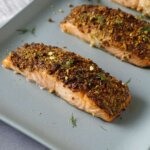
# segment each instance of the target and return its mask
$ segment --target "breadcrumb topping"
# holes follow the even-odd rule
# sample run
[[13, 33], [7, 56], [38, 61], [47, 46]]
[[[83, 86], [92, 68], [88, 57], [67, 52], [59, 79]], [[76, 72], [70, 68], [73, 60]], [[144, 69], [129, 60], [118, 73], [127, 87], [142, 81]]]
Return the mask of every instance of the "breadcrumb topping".
[[73, 9], [72, 10], [70, 14], [64, 19], [63, 23], [68, 22], [74, 25], [78, 28], [80, 32], [90, 35], [91, 39], [98, 41], [100, 45], [108, 47], [108, 46], [115, 47], [119, 48], [120, 50], [129, 52], [129, 56], [125, 59], [129, 59], [131, 55], [135, 55], [141, 59], [150, 60], [150, 23], [147, 22], [140, 19], [130, 14], [124, 12], [118, 9], [118, 10], [98, 5], [81, 5], [83, 6], [78, 6]]
[[129, 91], [127, 85], [123, 85], [122, 81], [119, 81], [105, 72], [89, 59], [86, 59], [72, 52], [66, 51], [60, 48], [56, 47], [49, 46], [42, 44], [37, 44], [34, 43], [30, 44], [25, 44], [23, 47], [17, 48], [17, 50], [11, 53], [10, 56], [12, 62], [14, 66], [21, 70], [27, 70], [31, 72], [40, 70], [45, 71], [50, 75], [55, 76], [59, 81], [63, 82], [64, 86], [68, 87], [74, 92], [81, 92], [85, 94], [96, 103], [96, 105], [103, 109], [111, 116], [117, 114], [124, 108], [126, 100], [129, 96]]

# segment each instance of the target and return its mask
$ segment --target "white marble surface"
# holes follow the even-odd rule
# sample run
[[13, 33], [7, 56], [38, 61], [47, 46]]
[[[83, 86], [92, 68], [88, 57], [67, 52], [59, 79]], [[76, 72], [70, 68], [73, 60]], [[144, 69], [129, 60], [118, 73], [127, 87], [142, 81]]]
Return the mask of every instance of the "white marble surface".
[[[15, 129], [4, 123], [5, 122], [0, 121], [0, 150], [49, 150], [43, 146], [32, 139], [21, 133]], [[22, 9], [33, 0], [0, 0], [0, 27], [1, 27], [7, 22], [17, 13]]]
[[17, 13], [32, 1], [33, 0], [0, 0], [0, 19], [1, 17], [0, 22], [0, 27], [3, 25]]

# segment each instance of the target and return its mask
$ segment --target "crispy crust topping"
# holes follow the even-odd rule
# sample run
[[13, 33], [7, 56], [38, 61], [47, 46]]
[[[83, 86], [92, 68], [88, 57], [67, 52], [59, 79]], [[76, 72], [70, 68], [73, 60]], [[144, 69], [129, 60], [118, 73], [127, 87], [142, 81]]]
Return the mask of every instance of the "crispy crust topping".
[[31, 43], [33, 44], [26, 44], [22, 47], [16, 49], [16, 51], [11, 53], [10, 56], [12, 62], [14, 66], [21, 70], [36, 71], [40, 70], [45, 71], [50, 75], [55, 76], [57, 80], [62, 81], [64, 85], [70, 89], [75, 92], [81, 92], [85, 94], [97, 104], [101, 108], [105, 111], [111, 116], [119, 113], [124, 107], [126, 101], [129, 96], [129, 91], [127, 86], [122, 84], [122, 82], [117, 80], [113, 77], [106, 73], [95, 64], [90, 59], [86, 59], [72, 52], [66, 51], [61, 49], [57, 47], [48, 46], [43, 44], [37, 44]]
[[82, 32], [90, 35], [92, 39], [99, 41], [102, 46], [107, 47], [109, 46], [116, 47], [123, 51], [128, 51], [131, 55], [135, 55], [141, 58], [142, 59], [150, 60], [150, 23], [147, 22], [137, 18], [118, 9], [118, 10], [98, 5], [92, 6], [94, 5], [81, 5], [83, 6], [78, 6], [71, 11], [71, 12], [65, 19], [62, 23], [67, 22], [68, 22], [76, 26]]

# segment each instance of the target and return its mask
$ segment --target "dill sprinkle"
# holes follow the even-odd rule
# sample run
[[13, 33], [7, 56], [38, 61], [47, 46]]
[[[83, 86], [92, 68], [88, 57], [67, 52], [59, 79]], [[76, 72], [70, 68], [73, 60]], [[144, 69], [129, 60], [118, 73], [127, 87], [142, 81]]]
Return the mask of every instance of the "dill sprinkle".
[[21, 34], [25, 34], [29, 32], [30, 33], [34, 35], [36, 30], [36, 28], [34, 27], [31, 29], [24, 28], [15, 30]]
[[131, 82], [131, 78], [129, 79], [125, 82], [125, 85], [127, 85]]
[[20, 32], [20, 34], [24, 34], [28, 32], [29, 30], [25, 28], [23, 29], [17, 29], [16, 31]]
[[107, 131], [107, 129], [102, 126], [99, 126], [105, 131]]
[[74, 116], [72, 112], [72, 115], [70, 119], [70, 121], [72, 124], [72, 126], [73, 128], [77, 126], [77, 120]]
[[31, 30], [31, 33], [34, 34], [35, 34], [36, 28], [34, 26]]

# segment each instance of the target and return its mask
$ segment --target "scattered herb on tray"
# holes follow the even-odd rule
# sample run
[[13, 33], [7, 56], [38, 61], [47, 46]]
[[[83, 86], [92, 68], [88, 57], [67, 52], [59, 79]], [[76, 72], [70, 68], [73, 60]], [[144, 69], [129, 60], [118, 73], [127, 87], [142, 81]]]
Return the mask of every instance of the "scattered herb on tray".
[[36, 30], [36, 28], [34, 27], [30, 29], [26, 28], [19, 29], [15, 30], [21, 34], [23, 34], [30, 33], [34, 35]]
[[77, 120], [74, 116], [72, 112], [72, 115], [70, 119], [70, 121], [72, 124], [72, 126], [73, 128], [77, 126]]
[[36, 28], [34, 26], [31, 30], [31, 33], [34, 34], [35, 34]]
[[105, 131], [107, 131], [107, 129], [102, 126], [99, 126]]
[[25, 34], [25, 33], [29, 32], [29, 30], [25, 28], [23, 29], [19, 29], [15, 30], [17, 31], [21, 34]]
[[125, 85], [127, 85], [131, 82], [131, 78], [129, 79], [125, 82]]

